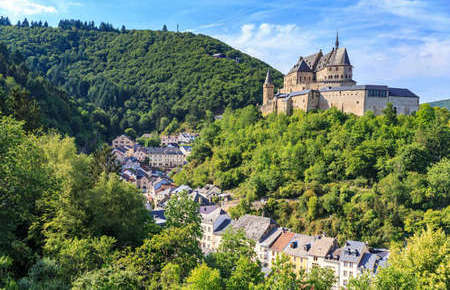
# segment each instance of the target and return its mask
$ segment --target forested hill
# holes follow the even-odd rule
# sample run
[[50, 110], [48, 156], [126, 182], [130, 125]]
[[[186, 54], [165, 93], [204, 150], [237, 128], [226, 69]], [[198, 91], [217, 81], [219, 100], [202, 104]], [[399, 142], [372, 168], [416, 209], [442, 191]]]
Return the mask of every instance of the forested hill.
[[17, 53], [10, 53], [4, 44], [0, 44], [0, 114], [12, 116], [19, 120], [25, 121], [25, 129], [30, 131], [41, 128], [48, 129], [53, 128], [64, 134], [77, 137], [80, 146], [92, 138], [92, 134], [89, 128], [90, 120], [89, 116], [82, 116], [74, 102], [65, 92], [56, 88], [44, 78], [30, 71], [25, 64], [23, 57]]
[[[269, 216], [296, 232], [305, 232], [313, 234], [325, 233], [341, 240], [363, 240], [374, 246], [388, 246], [390, 241], [400, 241], [427, 226], [434, 228], [440, 227], [450, 233], [450, 140], [449, 111], [442, 108], [432, 108], [425, 103], [416, 114], [409, 116], [395, 114], [391, 106], [385, 110], [385, 115], [375, 117], [372, 112], [360, 117], [333, 109], [321, 112], [296, 112], [291, 116], [273, 114], [263, 119], [257, 108], [251, 106], [234, 112], [226, 112], [221, 120], [217, 120], [202, 131], [192, 150], [190, 163], [174, 177], [178, 184], [188, 183], [194, 187], [208, 183], [214, 183], [225, 189], [231, 189], [241, 200], [241, 204], [230, 212], [235, 216], [251, 213]], [[262, 208], [252, 207], [252, 202], [264, 197], [269, 199]]]
[[[204, 35], [163, 31], [138, 31], [118, 30], [106, 31], [75, 25], [68, 22], [58, 28], [54, 28], [35, 25], [35, 27], [0, 26], [0, 37], [12, 50], [20, 52], [26, 59], [27, 65], [34, 71], [46, 76], [52, 83], [61, 87], [70, 95], [76, 97], [85, 113], [93, 116], [97, 132], [106, 139], [121, 133], [128, 128], [133, 128], [138, 133], [164, 129], [174, 118], [178, 121], [186, 121], [194, 125], [205, 116], [206, 109], [218, 114], [227, 107], [238, 108], [251, 104], [261, 103], [262, 86], [268, 65], [236, 50], [220, 41]], [[282, 74], [272, 69], [275, 83], [281, 84]], [[212, 57], [216, 53], [223, 53], [225, 58]]]

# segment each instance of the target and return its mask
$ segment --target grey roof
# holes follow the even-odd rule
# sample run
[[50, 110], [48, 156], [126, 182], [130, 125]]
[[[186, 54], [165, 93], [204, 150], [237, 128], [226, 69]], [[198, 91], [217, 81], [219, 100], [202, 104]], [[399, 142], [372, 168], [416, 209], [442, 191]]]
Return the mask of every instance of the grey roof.
[[283, 230], [282, 228], [276, 228], [269, 232], [268, 234], [263, 241], [259, 242], [262, 247], [266, 247], [268, 248], [275, 242], [278, 237], [282, 234]]
[[272, 79], [269, 68], [267, 71], [265, 82], [265, 84], [272, 84]]
[[155, 211], [151, 211], [150, 214], [153, 218], [156, 224], [161, 225], [165, 224], [166, 220], [164, 212], [165, 214], [165, 211], [163, 210], [153, 210]]
[[307, 90], [298, 91], [289, 93], [289, 95], [287, 96], [291, 97], [299, 95], [308, 94], [311, 90], [309, 89], [305, 89]]
[[277, 224], [271, 218], [249, 215], [248, 214], [239, 218], [233, 225], [233, 229], [236, 230], [242, 229], [246, 233], [247, 238], [252, 239], [256, 241], [260, 241], [265, 238], [271, 225]]
[[321, 257], [325, 257], [329, 255], [330, 253], [335, 247], [337, 241], [335, 238], [318, 236], [315, 239], [311, 246], [311, 248], [308, 253], [309, 255]]
[[231, 219], [228, 215], [224, 214], [221, 214], [216, 220], [213, 225], [213, 229], [214, 233], [217, 233], [222, 232], [230, 225], [231, 225], [232, 220]]
[[379, 258], [376, 254], [369, 253], [365, 253], [362, 257], [359, 267], [360, 267], [364, 270], [367, 270], [371, 272], [372, 273], [374, 273], [376, 269], [376, 265]]
[[181, 155], [183, 154], [179, 148], [177, 147], [146, 147], [145, 150], [147, 154], [155, 154], [174, 155]]
[[351, 65], [350, 63], [349, 56], [348, 56], [346, 48], [338, 48], [334, 50], [333, 51], [333, 52], [328, 63], [328, 65]]
[[387, 90], [388, 88], [387, 86], [381, 85], [356, 85], [352, 86], [346, 86], [330, 87], [326, 87], [319, 90], [322, 92], [329, 91], [356, 90]]
[[348, 262], [359, 263], [362, 257], [362, 256], [366, 250], [366, 246], [365, 243], [357, 241], [347, 241], [340, 254], [339, 260], [344, 262]]
[[188, 192], [188, 193], [192, 192], [192, 188], [187, 185], [182, 185], [174, 189], [174, 192], [178, 193], [184, 191]]
[[200, 214], [202, 214], [206, 215], [212, 212], [218, 208], [218, 206], [214, 205], [209, 205], [205, 206], [200, 206], [199, 210]]
[[409, 90], [404, 88], [389, 88], [389, 96], [402, 97], [414, 97], [419, 98], [418, 96]]
[[289, 243], [288, 247], [285, 248], [284, 251], [286, 254], [294, 256], [306, 256], [308, 253], [311, 246], [315, 239], [315, 238], [316, 237], [302, 234], [295, 234], [294, 236]]

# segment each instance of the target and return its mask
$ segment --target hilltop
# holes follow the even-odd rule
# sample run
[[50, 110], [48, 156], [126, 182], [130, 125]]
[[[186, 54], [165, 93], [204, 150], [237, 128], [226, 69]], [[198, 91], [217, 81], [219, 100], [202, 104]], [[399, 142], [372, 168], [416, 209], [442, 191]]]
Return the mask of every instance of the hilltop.
[[251, 104], [261, 103], [262, 85], [267, 69], [270, 68], [275, 82], [281, 84], [282, 74], [260, 61], [232, 48], [219, 40], [200, 34], [144, 30], [116, 30], [106, 24], [97, 29], [92, 25], [74, 21], [62, 21], [59, 28], [39, 26], [30, 27], [0, 26], [0, 36], [12, 51], [21, 53], [32, 71], [47, 77], [51, 83], [64, 90], [76, 99], [84, 114], [93, 115], [95, 132], [106, 140], [121, 133], [128, 128], [133, 128], [138, 134], [155, 130], [163, 130], [171, 121], [186, 122], [194, 126], [204, 118], [208, 111], [219, 114], [227, 107], [235, 109]]
[[446, 109], [450, 110], [450, 99], [444, 99], [446, 100], [441, 100], [427, 103], [432, 107], [437, 107], [448, 108]]

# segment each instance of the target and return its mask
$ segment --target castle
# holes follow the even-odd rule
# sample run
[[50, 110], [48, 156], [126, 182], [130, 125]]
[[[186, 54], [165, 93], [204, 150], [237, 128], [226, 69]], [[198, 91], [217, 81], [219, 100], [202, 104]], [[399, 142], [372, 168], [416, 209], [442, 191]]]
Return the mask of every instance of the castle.
[[419, 102], [419, 97], [407, 89], [389, 87], [382, 85], [357, 85], [353, 78], [352, 67], [346, 48], [340, 48], [338, 35], [336, 35], [335, 47], [328, 54], [323, 54], [321, 49], [319, 52], [306, 57], [301, 57], [284, 78], [284, 86], [274, 95], [274, 86], [269, 69], [263, 87], [263, 104], [261, 108], [262, 114], [266, 115], [274, 112], [290, 114], [296, 109], [301, 109], [305, 111], [320, 109], [324, 110], [334, 107], [344, 112], [362, 116], [365, 112], [370, 111], [377, 115], [381, 113], [388, 103], [392, 103], [395, 110], [400, 114], [409, 114], [418, 110]]

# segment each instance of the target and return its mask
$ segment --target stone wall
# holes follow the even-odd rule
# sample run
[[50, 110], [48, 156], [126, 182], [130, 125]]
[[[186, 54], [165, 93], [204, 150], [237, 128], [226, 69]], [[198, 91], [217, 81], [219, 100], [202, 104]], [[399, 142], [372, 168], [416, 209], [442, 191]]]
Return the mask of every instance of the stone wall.
[[348, 113], [352, 113], [356, 115], [360, 116], [364, 115], [364, 107], [366, 90], [349, 90], [347, 91], [326, 91], [320, 93], [319, 107], [321, 110], [325, 110], [334, 107], [343, 112]]

